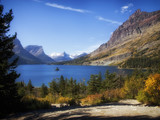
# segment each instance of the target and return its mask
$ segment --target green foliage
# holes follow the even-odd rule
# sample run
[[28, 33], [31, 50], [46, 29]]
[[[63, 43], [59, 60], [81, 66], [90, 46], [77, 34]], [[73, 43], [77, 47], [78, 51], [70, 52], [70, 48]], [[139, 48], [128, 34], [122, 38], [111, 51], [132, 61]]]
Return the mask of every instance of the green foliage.
[[124, 80], [120, 74], [119, 76], [115, 73], [109, 73], [108, 69], [105, 74], [105, 79], [103, 81], [103, 88], [104, 90], [108, 90], [112, 89], [121, 88], [123, 86], [124, 82]]
[[88, 93], [91, 94], [99, 93], [101, 88], [101, 82], [102, 84], [101, 78], [101, 74], [97, 75], [92, 75], [90, 76], [90, 80], [88, 82]]
[[54, 95], [50, 93], [45, 97], [45, 100], [49, 102], [50, 104], [55, 103], [57, 102], [58, 96], [56, 95]]
[[136, 97], [137, 100], [143, 103], [147, 103], [147, 102], [149, 98], [147, 96], [146, 92], [142, 89], [143, 90], [139, 90], [138, 95]]
[[82, 98], [86, 96], [87, 94], [87, 86], [85, 84], [85, 80], [81, 81], [83, 82], [78, 83], [79, 87], [79, 97]]
[[48, 87], [43, 83], [40, 89], [41, 95], [42, 98], [46, 97], [46, 96], [48, 93]]
[[66, 89], [65, 91], [66, 87], [66, 83], [63, 76], [61, 75], [59, 83], [59, 90], [62, 96], [65, 95]]
[[0, 116], [6, 113], [12, 112], [16, 110], [17, 107], [15, 107], [17, 103], [19, 98], [18, 97], [17, 88], [15, 82], [15, 81], [19, 76], [14, 69], [16, 68], [16, 64], [18, 59], [16, 59], [11, 62], [8, 61], [13, 57], [14, 54], [13, 49], [14, 46], [13, 41], [16, 37], [16, 34], [12, 36], [7, 34], [9, 30], [10, 26], [10, 22], [11, 22], [13, 18], [12, 14], [13, 14], [11, 9], [7, 14], [3, 14], [3, 7], [4, 6], [0, 5], [0, 100], [1, 98], [0, 106]]
[[25, 96], [26, 94], [26, 86], [24, 82], [19, 82], [15, 83], [17, 84], [18, 95], [21, 97]]
[[105, 74], [105, 79], [103, 83], [105, 84], [103, 84], [105, 89], [113, 89], [115, 87], [114, 82], [115, 80], [116, 82], [116, 75], [117, 74], [113, 73], [110, 74], [108, 70], [107, 70]]
[[54, 95], [55, 95], [59, 93], [58, 84], [55, 79], [53, 80], [51, 80], [53, 81], [49, 83], [49, 88], [50, 86], [49, 92]]
[[144, 57], [140, 56], [136, 57], [132, 57], [127, 60], [124, 62], [120, 64], [119, 63], [119, 67], [124, 68], [151, 68], [155, 70], [156, 72], [160, 69], [157, 69], [157, 65], [159, 65], [156, 63], [160, 63], [160, 51], [158, 51], [156, 55], [155, 53], [152, 57], [142, 56]]
[[124, 88], [123, 89], [125, 94], [127, 98], [135, 98], [138, 94], [138, 92], [144, 88], [145, 80], [145, 74], [140, 70], [135, 70], [130, 77], [129, 75], [128, 78], [126, 80], [124, 84]]
[[46, 109], [51, 108], [51, 106], [48, 101], [41, 99], [39, 99], [33, 96], [24, 96], [21, 100], [21, 102], [23, 106], [22, 110], [24, 111], [33, 110], [42, 109]]
[[33, 90], [34, 87], [33, 86], [31, 81], [30, 79], [26, 87], [28, 92], [30, 93], [28, 94], [31, 94]]

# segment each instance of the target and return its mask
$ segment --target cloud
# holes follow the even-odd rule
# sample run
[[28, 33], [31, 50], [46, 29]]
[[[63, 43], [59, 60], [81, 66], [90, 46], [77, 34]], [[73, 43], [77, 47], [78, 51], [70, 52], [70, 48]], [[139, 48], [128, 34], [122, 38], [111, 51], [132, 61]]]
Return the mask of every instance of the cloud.
[[101, 44], [102, 46], [102, 43], [99, 43], [92, 45], [88, 47], [88, 48], [81, 51], [76, 51], [76, 53], [80, 54], [84, 53], [88, 53], [88, 54], [92, 52], [100, 47]]
[[104, 18], [100, 16], [97, 16], [96, 18], [101, 21], [103, 21], [114, 24], [121, 25], [123, 23], [116, 21]]
[[131, 3], [127, 4], [129, 5], [123, 6], [121, 8], [121, 13], [124, 13], [129, 11], [130, 12], [132, 11], [128, 8], [133, 7], [133, 4]]
[[77, 12], [82, 13], [90, 13], [90, 11], [86, 10], [73, 8], [71, 7], [61, 5], [53, 3], [46, 3], [45, 5], [52, 7], [61, 9], [66, 10]]

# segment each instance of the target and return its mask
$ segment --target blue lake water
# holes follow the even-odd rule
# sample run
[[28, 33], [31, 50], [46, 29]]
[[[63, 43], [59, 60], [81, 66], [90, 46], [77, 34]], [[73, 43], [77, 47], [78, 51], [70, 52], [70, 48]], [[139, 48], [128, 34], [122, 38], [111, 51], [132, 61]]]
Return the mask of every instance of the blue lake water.
[[[37, 87], [41, 86], [42, 84], [43, 83], [47, 85], [48, 87], [48, 83], [52, 81], [53, 79], [60, 78], [61, 75], [63, 75], [65, 79], [66, 78], [70, 79], [72, 76], [72, 78], [77, 80], [77, 82], [83, 81], [85, 79], [86, 83], [89, 79], [91, 74], [99, 74], [100, 71], [102, 73], [102, 77], [104, 77], [104, 75], [107, 69], [111, 73], [115, 72], [121, 74], [126, 74], [131, 72], [133, 70], [123, 69], [118, 69], [117, 67], [113, 66], [86, 66], [68, 65], [21, 65], [16, 68], [16, 70], [17, 72], [21, 74], [19, 78], [15, 81], [23, 81], [26, 83], [28, 83], [29, 80], [31, 80], [33, 85]], [[55, 71], [55, 70], [57, 66], [60, 70], [59, 71]]]

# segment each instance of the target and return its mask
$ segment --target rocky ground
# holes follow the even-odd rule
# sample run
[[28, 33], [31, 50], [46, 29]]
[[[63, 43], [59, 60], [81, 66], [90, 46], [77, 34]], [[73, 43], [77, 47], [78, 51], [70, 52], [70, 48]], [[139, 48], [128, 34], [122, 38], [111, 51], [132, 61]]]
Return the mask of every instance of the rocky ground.
[[120, 102], [114, 103], [109, 103], [97, 106], [90, 106], [76, 107], [78, 106], [70, 107], [64, 107], [60, 108], [54, 107], [52, 109], [48, 110], [43, 110], [25, 113], [18, 114], [16, 115], [12, 115], [5, 119], [4, 120], [47, 120], [90, 120], [104, 119], [117, 120], [129, 120], [127, 119], [135, 120], [144, 119], [144, 120], [148, 119], [160, 120], [160, 107], [154, 106], [146, 106], [142, 104], [135, 100], [121, 100]]

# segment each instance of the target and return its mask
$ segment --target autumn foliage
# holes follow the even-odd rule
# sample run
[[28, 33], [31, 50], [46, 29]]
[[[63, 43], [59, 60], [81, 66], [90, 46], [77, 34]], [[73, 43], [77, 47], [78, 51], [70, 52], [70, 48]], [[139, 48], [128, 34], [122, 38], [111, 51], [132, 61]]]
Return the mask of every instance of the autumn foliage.
[[154, 75], [150, 75], [146, 81], [145, 83], [145, 87], [144, 92], [146, 92], [147, 97], [149, 98], [148, 101], [150, 103], [155, 104], [159, 104], [160, 106], [160, 74], [152, 74]]
[[59, 96], [58, 103], [62, 104], [66, 103], [64, 104], [70, 104], [70, 103], [72, 100], [72, 98], [66, 97], [61, 96], [60, 98]]
[[95, 94], [93, 95], [89, 95], [85, 98], [81, 99], [81, 105], [97, 105], [103, 102], [103, 95], [101, 94]]
[[104, 92], [100, 94], [95, 94], [89, 95], [85, 98], [81, 99], [81, 105], [97, 105], [102, 103], [111, 102], [115, 102], [124, 97], [124, 95], [122, 91], [123, 90], [116, 88], [118, 89], [107, 90]]

